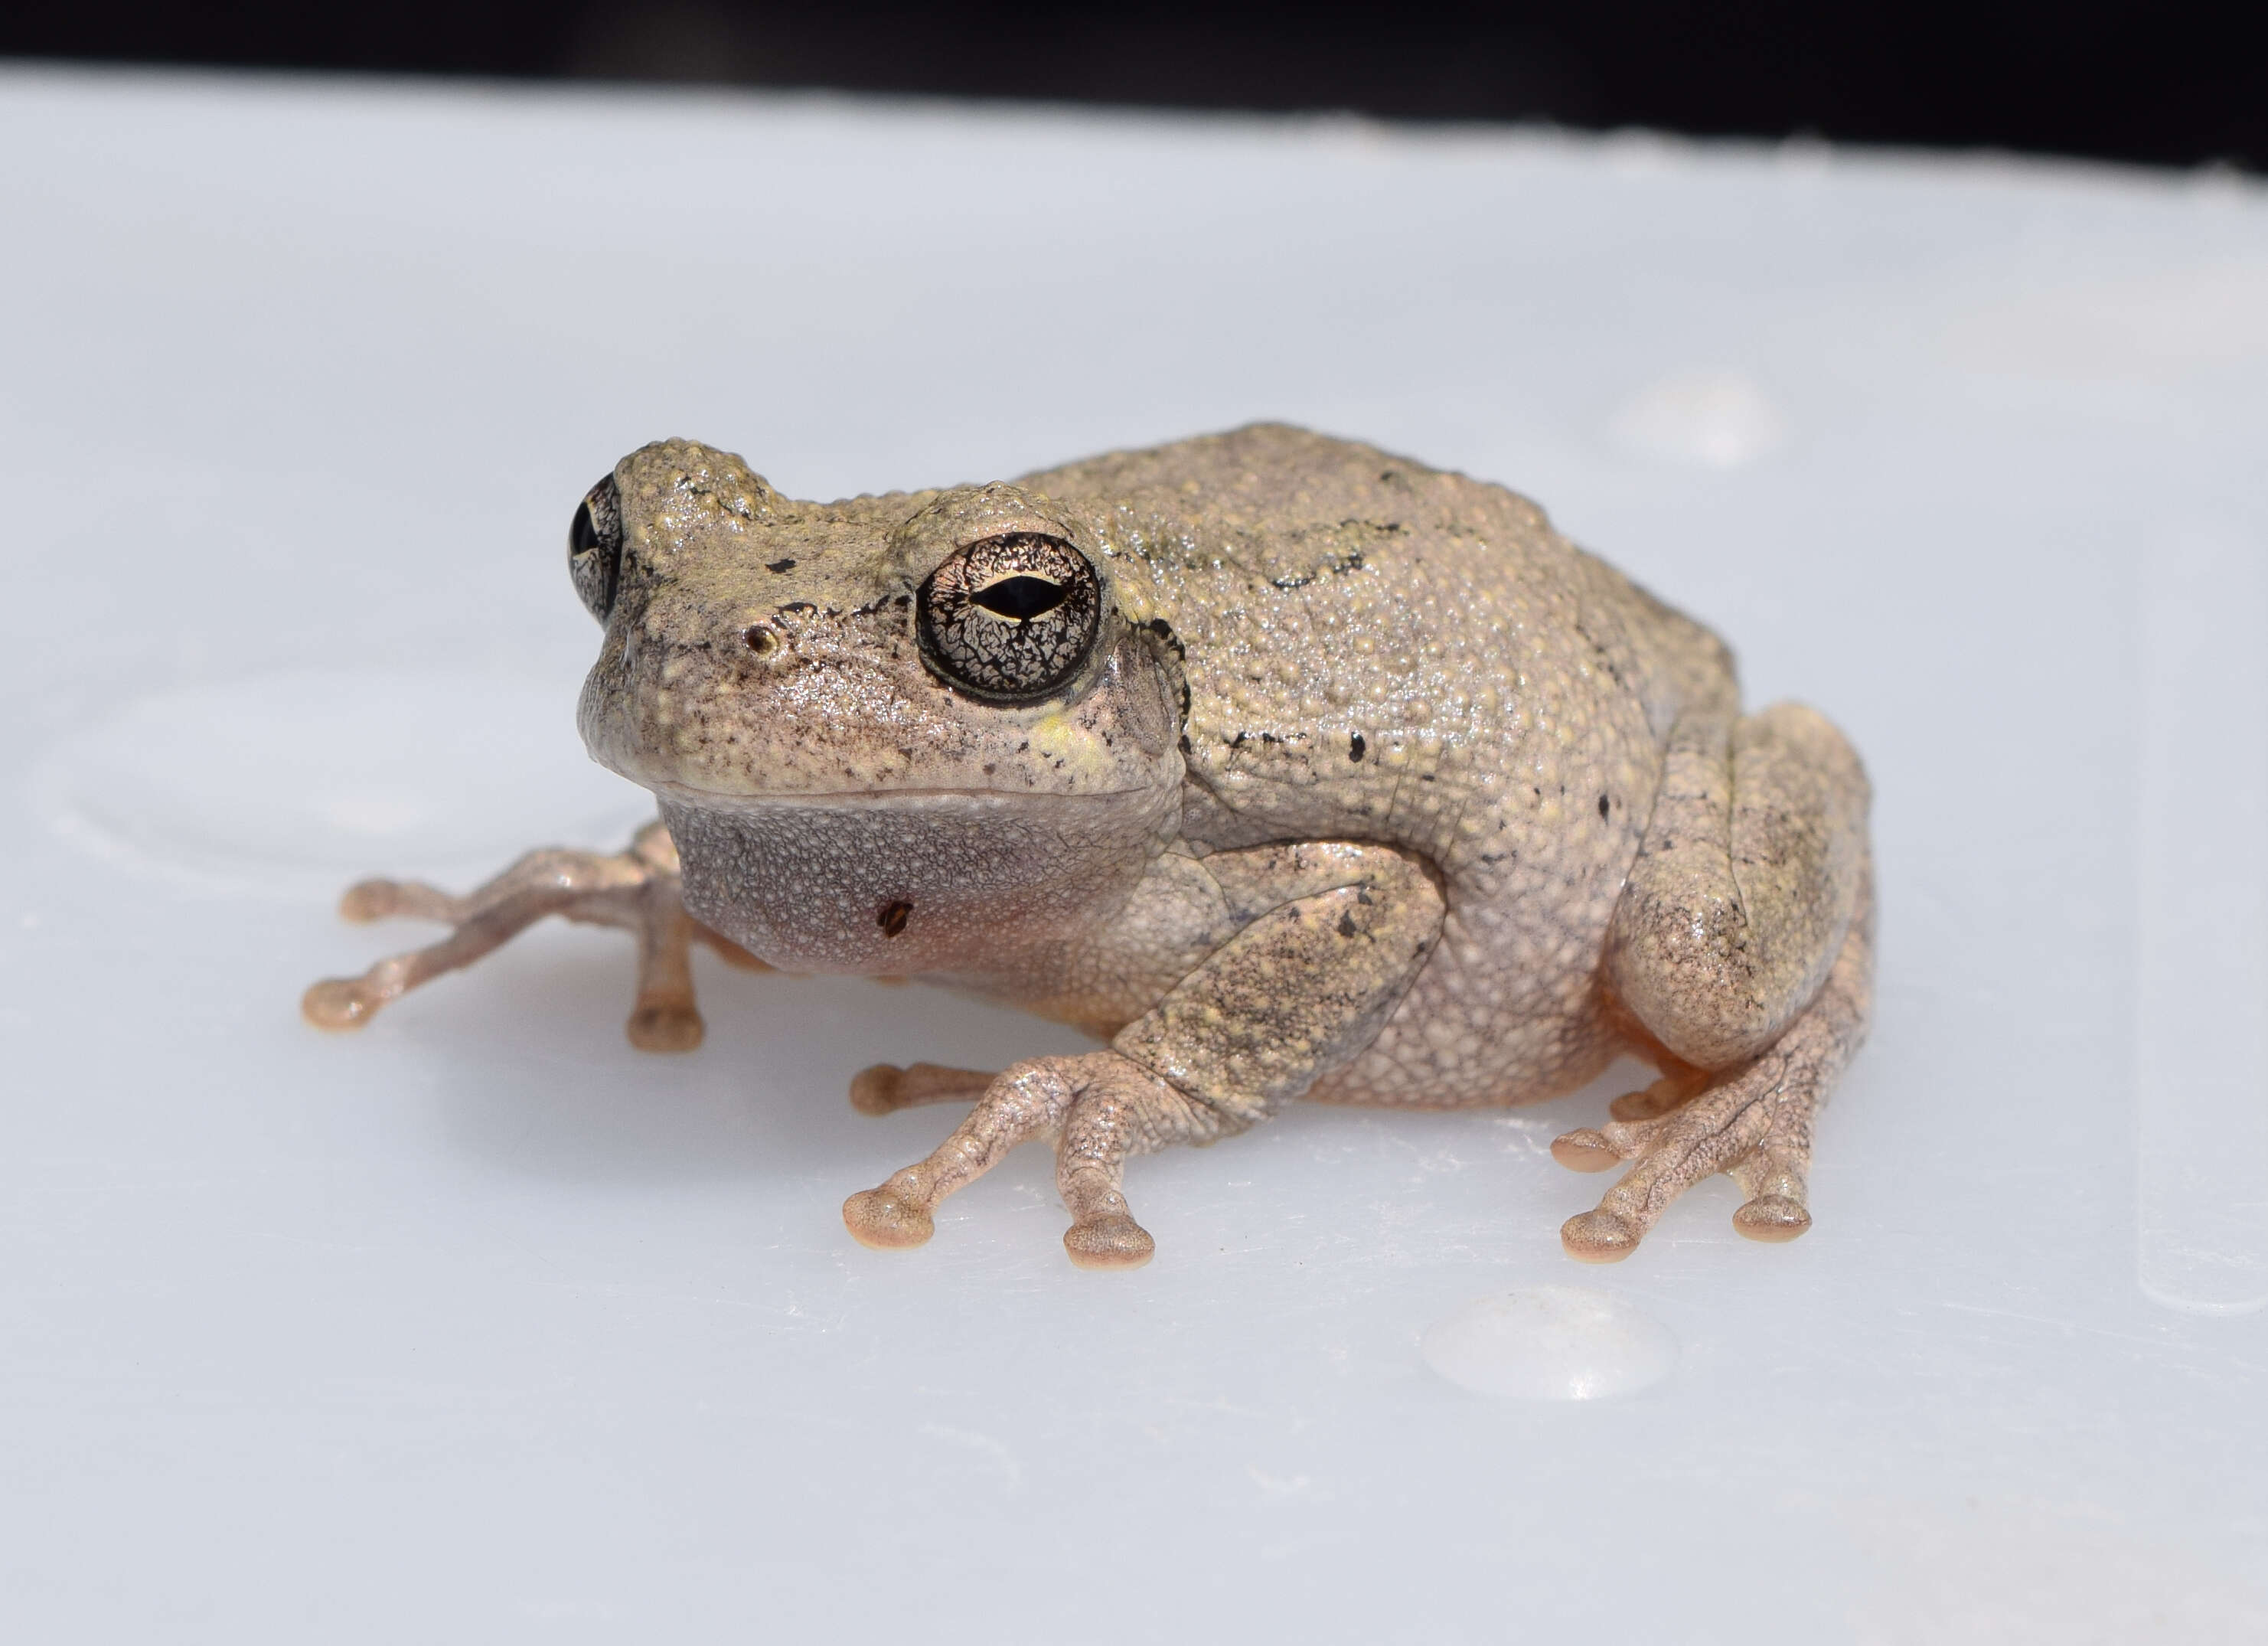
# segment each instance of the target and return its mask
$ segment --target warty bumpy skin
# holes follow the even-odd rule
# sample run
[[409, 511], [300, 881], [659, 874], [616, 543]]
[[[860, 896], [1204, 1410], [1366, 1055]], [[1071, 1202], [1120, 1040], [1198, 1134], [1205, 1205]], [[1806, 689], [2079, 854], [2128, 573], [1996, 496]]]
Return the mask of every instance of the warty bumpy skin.
[[[1749, 1191], [1737, 1226], [1764, 1240], [1802, 1232], [1813, 1116], [1866, 1032], [1874, 919], [1863, 769], [1831, 723], [1793, 704], [1744, 716], [1731, 654], [1719, 640], [1557, 534], [1534, 504], [1502, 488], [1291, 426], [1259, 425], [989, 484], [813, 504], [784, 498], [733, 454], [666, 440], [625, 457], [576, 515], [573, 583], [606, 629], [579, 714], [593, 757], [658, 794], [668, 839], [607, 862], [696, 938], [751, 963], [932, 979], [1086, 1027], [1109, 1048], [1000, 1072], [870, 1069], [853, 1091], [862, 1109], [967, 1100], [970, 1115], [936, 1153], [845, 1207], [852, 1234], [881, 1247], [927, 1239], [935, 1202], [1029, 1136], [1056, 1139], [1073, 1259], [1103, 1268], [1143, 1262], [1152, 1249], [1119, 1189], [1129, 1155], [1243, 1130], [1294, 1098], [1430, 1108], [1526, 1103], [1573, 1089], [1624, 1050], [1657, 1064], [1663, 1078], [1554, 1150], [1581, 1170], [1633, 1163], [1603, 1202], [1562, 1230], [1574, 1257], [1621, 1258], [1690, 1181], [1725, 1170]], [[345, 1024], [454, 960], [449, 942], [310, 993], [310, 1016]], [[431, 912], [500, 930], [482, 892]]]

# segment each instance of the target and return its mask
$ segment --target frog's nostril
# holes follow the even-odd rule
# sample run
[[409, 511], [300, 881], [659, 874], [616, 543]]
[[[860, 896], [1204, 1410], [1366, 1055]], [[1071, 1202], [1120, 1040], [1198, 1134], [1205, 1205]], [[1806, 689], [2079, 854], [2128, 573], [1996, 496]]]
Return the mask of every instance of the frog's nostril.
[[758, 624], [749, 625], [741, 631], [741, 638], [749, 652], [758, 656], [766, 656], [777, 649], [780, 640], [776, 632], [765, 625]]

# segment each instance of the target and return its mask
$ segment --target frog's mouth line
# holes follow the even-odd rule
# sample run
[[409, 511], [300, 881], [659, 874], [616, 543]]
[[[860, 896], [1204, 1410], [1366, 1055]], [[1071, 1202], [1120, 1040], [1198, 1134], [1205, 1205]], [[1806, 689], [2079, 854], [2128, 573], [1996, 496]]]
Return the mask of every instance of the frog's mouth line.
[[665, 801], [703, 810], [755, 811], [781, 808], [818, 806], [887, 809], [898, 805], [917, 810], [972, 802], [1020, 807], [1078, 806], [1159, 797], [1161, 791], [1155, 788], [1125, 788], [1073, 794], [974, 788], [925, 788], [728, 793], [697, 788], [668, 779], [635, 779]]

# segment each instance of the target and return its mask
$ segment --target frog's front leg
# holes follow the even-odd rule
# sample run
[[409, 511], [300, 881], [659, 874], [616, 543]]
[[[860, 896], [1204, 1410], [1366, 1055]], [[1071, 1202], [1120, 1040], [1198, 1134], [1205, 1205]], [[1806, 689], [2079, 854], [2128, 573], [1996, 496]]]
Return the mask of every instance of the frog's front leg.
[[1594, 1211], [1569, 1220], [1561, 1234], [1569, 1254], [1590, 1262], [1626, 1257], [1683, 1189], [1714, 1171], [1728, 1172], [1749, 1197], [1734, 1219], [1740, 1232], [1757, 1240], [1789, 1240], [1810, 1226], [1805, 1189], [1814, 1116], [1865, 1036], [1871, 1008], [1874, 919], [1866, 821], [1869, 789], [1855, 754], [1830, 722], [1800, 705], [1780, 705], [1747, 720], [1710, 716], [1675, 727], [1655, 809], [1610, 930], [1606, 970], [1616, 997], [1667, 1056], [1663, 1081], [1616, 1104], [1615, 1123], [1563, 1135], [1552, 1148], [1561, 1163], [1587, 1171], [1636, 1162]]
[[1074, 1263], [1091, 1267], [1136, 1267], [1152, 1256], [1152, 1239], [1133, 1219], [1120, 1188], [1125, 1160], [1178, 1142], [1206, 1143], [1248, 1128], [1362, 1052], [1399, 1001], [1438, 937], [1445, 906], [1439, 888], [1417, 860], [1383, 845], [1318, 842], [1221, 853], [1204, 860], [1236, 932], [1103, 1052], [1030, 1059], [994, 1076], [961, 1126], [928, 1158], [845, 1203], [844, 1222], [861, 1243], [878, 1247], [917, 1246], [930, 1238], [936, 1203], [995, 1165], [1020, 1141], [1057, 1139], [1058, 1189], [1073, 1220], [1064, 1242]]
[[468, 896], [457, 897], [423, 882], [372, 879], [350, 887], [340, 904], [342, 917], [360, 923], [401, 914], [450, 924], [455, 930], [440, 942], [381, 960], [358, 978], [320, 980], [306, 991], [301, 1008], [306, 1021], [327, 1030], [360, 1028], [385, 1005], [436, 977], [468, 966], [548, 915], [629, 929], [639, 941], [637, 1000], [625, 1030], [633, 1046], [656, 1052], [691, 1051], [703, 1037], [690, 973], [689, 944], [703, 941], [735, 965], [764, 971], [764, 963], [692, 919], [682, 908], [676, 848], [658, 822], [642, 828], [626, 852], [607, 854], [551, 849], [534, 851]]

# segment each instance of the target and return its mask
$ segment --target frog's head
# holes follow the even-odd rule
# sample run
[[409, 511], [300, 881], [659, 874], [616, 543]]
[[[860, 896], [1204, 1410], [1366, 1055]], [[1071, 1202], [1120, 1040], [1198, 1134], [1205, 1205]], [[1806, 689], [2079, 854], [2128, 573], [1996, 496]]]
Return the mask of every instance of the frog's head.
[[656, 793], [679, 845], [692, 912], [765, 958], [799, 969], [899, 973], [977, 970], [974, 957], [1047, 941], [1120, 897], [1163, 840], [1179, 794], [1181, 684], [1170, 650], [1120, 613], [1108, 557], [1087, 513], [1005, 483], [815, 505], [784, 498], [735, 456], [687, 441], [664, 441], [632, 453], [588, 494], [572, 520], [569, 565], [577, 590], [607, 631], [581, 698], [580, 726], [593, 758]]

